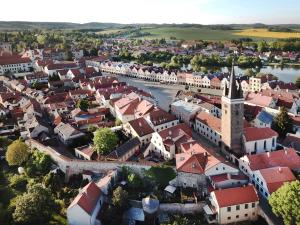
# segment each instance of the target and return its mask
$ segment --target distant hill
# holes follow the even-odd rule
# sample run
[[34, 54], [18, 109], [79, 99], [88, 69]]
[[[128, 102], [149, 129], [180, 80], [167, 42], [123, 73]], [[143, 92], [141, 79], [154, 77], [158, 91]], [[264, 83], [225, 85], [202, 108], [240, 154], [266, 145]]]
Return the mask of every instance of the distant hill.
[[94, 22], [82, 24], [77, 23], [59, 22], [33, 22], [13, 21], [0, 21], [0, 30], [18, 30], [39, 29], [98, 29], [117, 28], [124, 27], [125, 25], [114, 23], [102, 23]]
[[261, 23], [249, 24], [216, 24], [212, 25], [192, 24], [132, 24], [127, 24], [109, 23], [93, 22], [81, 24], [77, 23], [61, 22], [36, 22], [14, 21], [0, 21], [0, 30], [17, 30], [40, 29], [84, 29], [88, 30], [122, 28], [129, 27], [127, 26], [133, 27], [137, 26], [138, 27], [143, 27], [147, 26], [154, 27], [162, 27], [195, 28], [206, 28], [214, 30], [231, 30], [251, 28], [267, 28], [276, 26], [277, 27], [287, 27], [293, 29], [300, 29], [300, 24], [282, 24], [266, 25]]

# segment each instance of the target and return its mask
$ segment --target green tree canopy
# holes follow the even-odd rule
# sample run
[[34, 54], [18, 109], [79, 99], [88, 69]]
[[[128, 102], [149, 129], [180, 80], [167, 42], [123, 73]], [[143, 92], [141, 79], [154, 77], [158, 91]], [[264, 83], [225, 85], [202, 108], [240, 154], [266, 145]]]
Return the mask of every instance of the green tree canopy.
[[6, 154], [6, 159], [9, 165], [20, 165], [25, 162], [28, 158], [29, 154], [29, 149], [27, 145], [22, 141], [21, 140], [17, 140], [8, 146]]
[[120, 187], [118, 187], [113, 191], [113, 195], [112, 200], [113, 205], [119, 209], [123, 209], [127, 207], [126, 206], [128, 201], [128, 195], [127, 191], [122, 189], [122, 187], [118, 186]]
[[249, 68], [245, 70], [244, 75], [245, 75], [249, 77], [251, 77], [255, 75], [254, 71], [250, 68]]
[[0, 146], [5, 149], [7, 149], [8, 145], [9, 145], [13, 142], [11, 140], [6, 137], [2, 137], [1, 135], [0, 140]]
[[287, 110], [285, 107], [281, 107], [279, 112], [276, 116], [274, 120], [274, 122], [272, 128], [276, 131], [277, 131], [280, 137], [284, 137], [289, 133], [293, 131], [293, 125], [292, 120], [288, 114]]
[[34, 175], [38, 175], [42, 174], [43, 175], [49, 172], [51, 165], [52, 161], [50, 155], [44, 153], [37, 150], [36, 149], [30, 157], [26, 164], [26, 170], [27, 174], [31, 176]]
[[269, 198], [269, 202], [272, 208], [272, 210], [277, 216], [281, 216], [283, 219], [285, 224], [288, 225], [300, 224], [300, 182], [299, 180], [288, 183], [286, 183], [275, 192], [273, 192]]
[[93, 140], [94, 144], [94, 148], [96, 152], [100, 155], [105, 155], [112, 151], [117, 145], [118, 143], [118, 138], [116, 134], [109, 128], [99, 128], [95, 133]]
[[150, 169], [145, 171], [145, 176], [156, 183], [159, 187], [164, 188], [168, 185], [170, 180], [174, 179], [176, 176], [176, 174], [172, 167], [166, 166], [152, 166]]
[[55, 204], [50, 192], [49, 189], [45, 188], [40, 184], [36, 184], [29, 187], [27, 192], [17, 198], [17, 200], [15, 203], [15, 209], [13, 213], [13, 219], [16, 223], [27, 224], [44, 224], [49, 221], [55, 206]]
[[81, 99], [76, 103], [76, 107], [81, 109], [83, 111], [87, 111], [89, 107], [89, 103], [88, 100], [82, 99]]

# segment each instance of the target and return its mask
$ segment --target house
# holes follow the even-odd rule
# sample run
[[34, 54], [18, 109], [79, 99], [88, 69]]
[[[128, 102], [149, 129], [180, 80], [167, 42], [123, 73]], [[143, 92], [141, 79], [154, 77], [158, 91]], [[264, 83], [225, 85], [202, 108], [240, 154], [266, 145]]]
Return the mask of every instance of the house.
[[245, 100], [245, 104], [255, 106], [265, 107], [274, 108], [276, 107], [277, 99], [272, 96], [267, 96], [260, 93], [261, 94], [252, 93], [248, 93], [246, 96]]
[[248, 184], [248, 177], [244, 175], [240, 174], [237, 175], [228, 173], [229, 174], [223, 174], [210, 176], [209, 179], [214, 190], [219, 189], [223, 189], [227, 188], [243, 186]]
[[116, 170], [112, 170], [108, 172], [106, 176], [100, 179], [96, 184], [101, 190], [104, 195], [105, 193], [106, 197], [109, 193], [109, 192], [116, 182], [117, 180], [118, 175], [118, 171]]
[[130, 94], [118, 100], [114, 103], [114, 111], [115, 109], [116, 118], [120, 119], [123, 123], [125, 123], [135, 118], [135, 109], [139, 103], [140, 99], [140, 98], [137, 94], [133, 93]]
[[28, 58], [25, 57], [23, 58], [19, 56], [1, 56], [0, 59], [0, 74], [3, 74], [9, 72], [16, 74], [17, 73], [33, 71], [33, 66], [32, 61]]
[[198, 113], [196, 117], [195, 122], [194, 128], [196, 131], [198, 133], [203, 136], [210, 141], [216, 145], [221, 146], [221, 119], [218, 118], [206, 112], [202, 111], [203, 112]]
[[214, 116], [220, 118], [221, 116], [221, 109], [210, 103], [206, 102], [202, 102], [198, 104], [200, 105], [198, 106], [200, 106], [202, 111], [206, 112], [213, 115]]
[[297, 180], [297, 179], [290, 169], [290, 168], [286, 167], [282, 167], [278, 166], [280, 167], [274, 167], [262, 169], [254, 171], [253, 172], [251, 177], [250, 178], [251, 181], [256, 188], [261, 194], [263, 197], [267, 198], [274, 192], [281, 187], [284, 183], [293, 181]]
[[97, 158], [97, 154], [95, 150], [94, 150], [92, 146], [88, 145], [84, 145], [86, 146], [83, 146], [75, 148], [75, 156], [80, 159], [87, 160], [93, 160]]
[[253, 176], [253, 171], [269, 168], [276, 167], [287, 167], [291, 169], [293, 171], [299, 172], [300, 170], [300, 157], [297, 153], [297, 152], [292, 148], [287, 149], [270, 152], [251, 155], [246, 155], [240, 158], [239, 161], [239, 169], [249, 177]]
[[270, 128], [268, 127], [261, 128], [253, 127], [246, 127], [244, 128], [243, 139], [243, 146], [246, 153], [249, 154], [264, 153], [262, 152], [272, 151], [276, 150], [278, 133]]
[[256, 117], [254, 121], [254, 126], [260, 128], [266, 127], [271, 128], [273, 122], [274, 116], [268, 112], [264, 110], [262, 110]]
[[79, 193], [75, 198], [70, 205], [67, 210], [67, 214], [68, 224], [71, 225], [101, 225], [101, 223], [97, 218], [97, 216], [102, 207], [104, 201], [103, 198], [104, 197], [102, 192], [100, 189], [94, 182], [91, 182], [81, 189]]
[[26, 75], [25, 78], [24, 78], [27, 83], [27, 84], [31, 85], [35, 83], [48, 83], [48, 78], [49, 78], [47, 74], [41, 71], [40, 72], [36, 72], [32, 74]]
[[300, 136], [296, 134], [294, 134], [288, 133], [285, 139], [283, 140], [282, 145], [286, 148], [294, 148], [299, 154], [300, 152]]
[[130, 135], [132, 138], [137, 136], [140, 142], [140, 147], [143, 146], [147, 145], [150, 141], [152, 136], [152, 134], [154, 131], [152, 128], [142, 116], [141, 118], [135, 119], [128, 122], [124, 125], [124, 129], [126, 133]]
[[161, 130], [169, 128], [178, 124], [179, 122], [179, 120], [173, 115], [159, 108], [156, 108], [146, 115], [145, 118], [150, 126], [151, 126], [153, 130], [157, 132]]
[[120, 146], [118, 147], [114, 150], [106, 157], [108, 160], [117, 161], [122, 161], [122, 162], [126, 161], [135, 154], [138, 153], [139, 153], [140, 145], [141, 143], [138, 137], [134, 137]]
[[185, 124], [181, 123], [166, 129], [159, 131], [153, 133], [149, 147], [145, 150], [144, 156], [149, 155], [147, 154], [153, 153], [164, 158], [166, 160], [174, 159], [176, 152], [180, 152], [182, 142], [183, 143], [188, 142], [193, 140], [192, 137], [192, 132], [190, 128]]
[[205, 193], [206, 178], [209, 177], [224, 174], [229, 174], [238, 175], [238, 170], [221, 157], [216, 154], [212, 154], [213, 151], [205, 148], [198, 143], [192, 142], [187, 143], [182, 143], [182, 152], [177, 154], [176, 155], [176, 166], [177, 176], [170, 184], [175, 186], [196, 188], [201, 190]]
[[84, 136], [85, 134], [79, 131], [73, 127], [69, 124], [64, 124], [66, 123], [60, 122], [54, 129], [54, 133], [57, 134], [60, 140], [61, 141], [65, 144], [67, 145], [70, 144], [76, 139]]
[[243, 221], [253, 221], [257, 220], [258, 216], [258, 212], [259, 198], [255, 189], [253, 185], [249, 185], [244, 187], [237, 187], [225, 189], [216, 190], [210, 193], [209, 204], [205, 205], [203, 209], [204, 209], [205, 215], [208, 222], [211, 223], [223, 224], [236, 223]]
[[182, 121], [188, 125], [192, 124], [191, 123], [191, 120], [194, 119], [195, 116], [197, 112], [201, 110], [201, 108], [198, 104], [194, 104], [194, 103], [181, 100], [180, 100], [173, 102], [171, 105], [171, 113], [175, 115], [180, 121]]
[[[43, 119], [35, 115], [30, 114], [26, 113], [24, 116], [23, 120], [19, 122], [19, 127], [24, 128], [24, 129], [25, 130], [21, 131], [21, 135], [24, 139], [31, 138], [36, 138], [42, 133], [49, 133], [49, 130], [47, 125], [43, 120]], [[25, 124], [21, 125], [20, 122], [22, 123], [23, 122]]]

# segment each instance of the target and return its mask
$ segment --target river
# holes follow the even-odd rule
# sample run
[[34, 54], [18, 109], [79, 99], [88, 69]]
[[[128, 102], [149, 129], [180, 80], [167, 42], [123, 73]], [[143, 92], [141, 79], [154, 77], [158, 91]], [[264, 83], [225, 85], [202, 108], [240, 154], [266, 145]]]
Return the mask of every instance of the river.
[[[296, 78], [299, 77], [300, 77], [300, 67], [283, 67], [285, 68], [270, 66], [264, 66], [266, 67], [262, 67], [258, 72], [267, 73], [272, 74], [278, 77], [279, 80], [289, 83], [290, 82], [295, 82]], [[242, 69], [236, 66], [235, 69], [236, 74], [243, 74], [243, 71], [246, 69]], [[226, 67], [221, 69], [223, 73], [224, 72], [228, 72], [228, 70]]]

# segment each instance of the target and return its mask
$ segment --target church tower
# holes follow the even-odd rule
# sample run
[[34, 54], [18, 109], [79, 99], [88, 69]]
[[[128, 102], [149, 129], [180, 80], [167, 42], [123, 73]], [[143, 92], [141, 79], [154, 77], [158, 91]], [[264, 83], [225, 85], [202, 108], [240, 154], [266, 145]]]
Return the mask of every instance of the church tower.
[[243, 155], [242, 144], [242, 135], [244, 127], [244, 121], [243, 123], [244, 113], [244, 99], [242, 90], [241, 85], [237, 85], [234, 68], [234, 64], [233, 62], [231, 71], [229, 84], [225, 84], [223, 92], [222, 101], [222, 115], [221, 122], [222, 140], [225, 150], [234, 152], [237, 155]]

